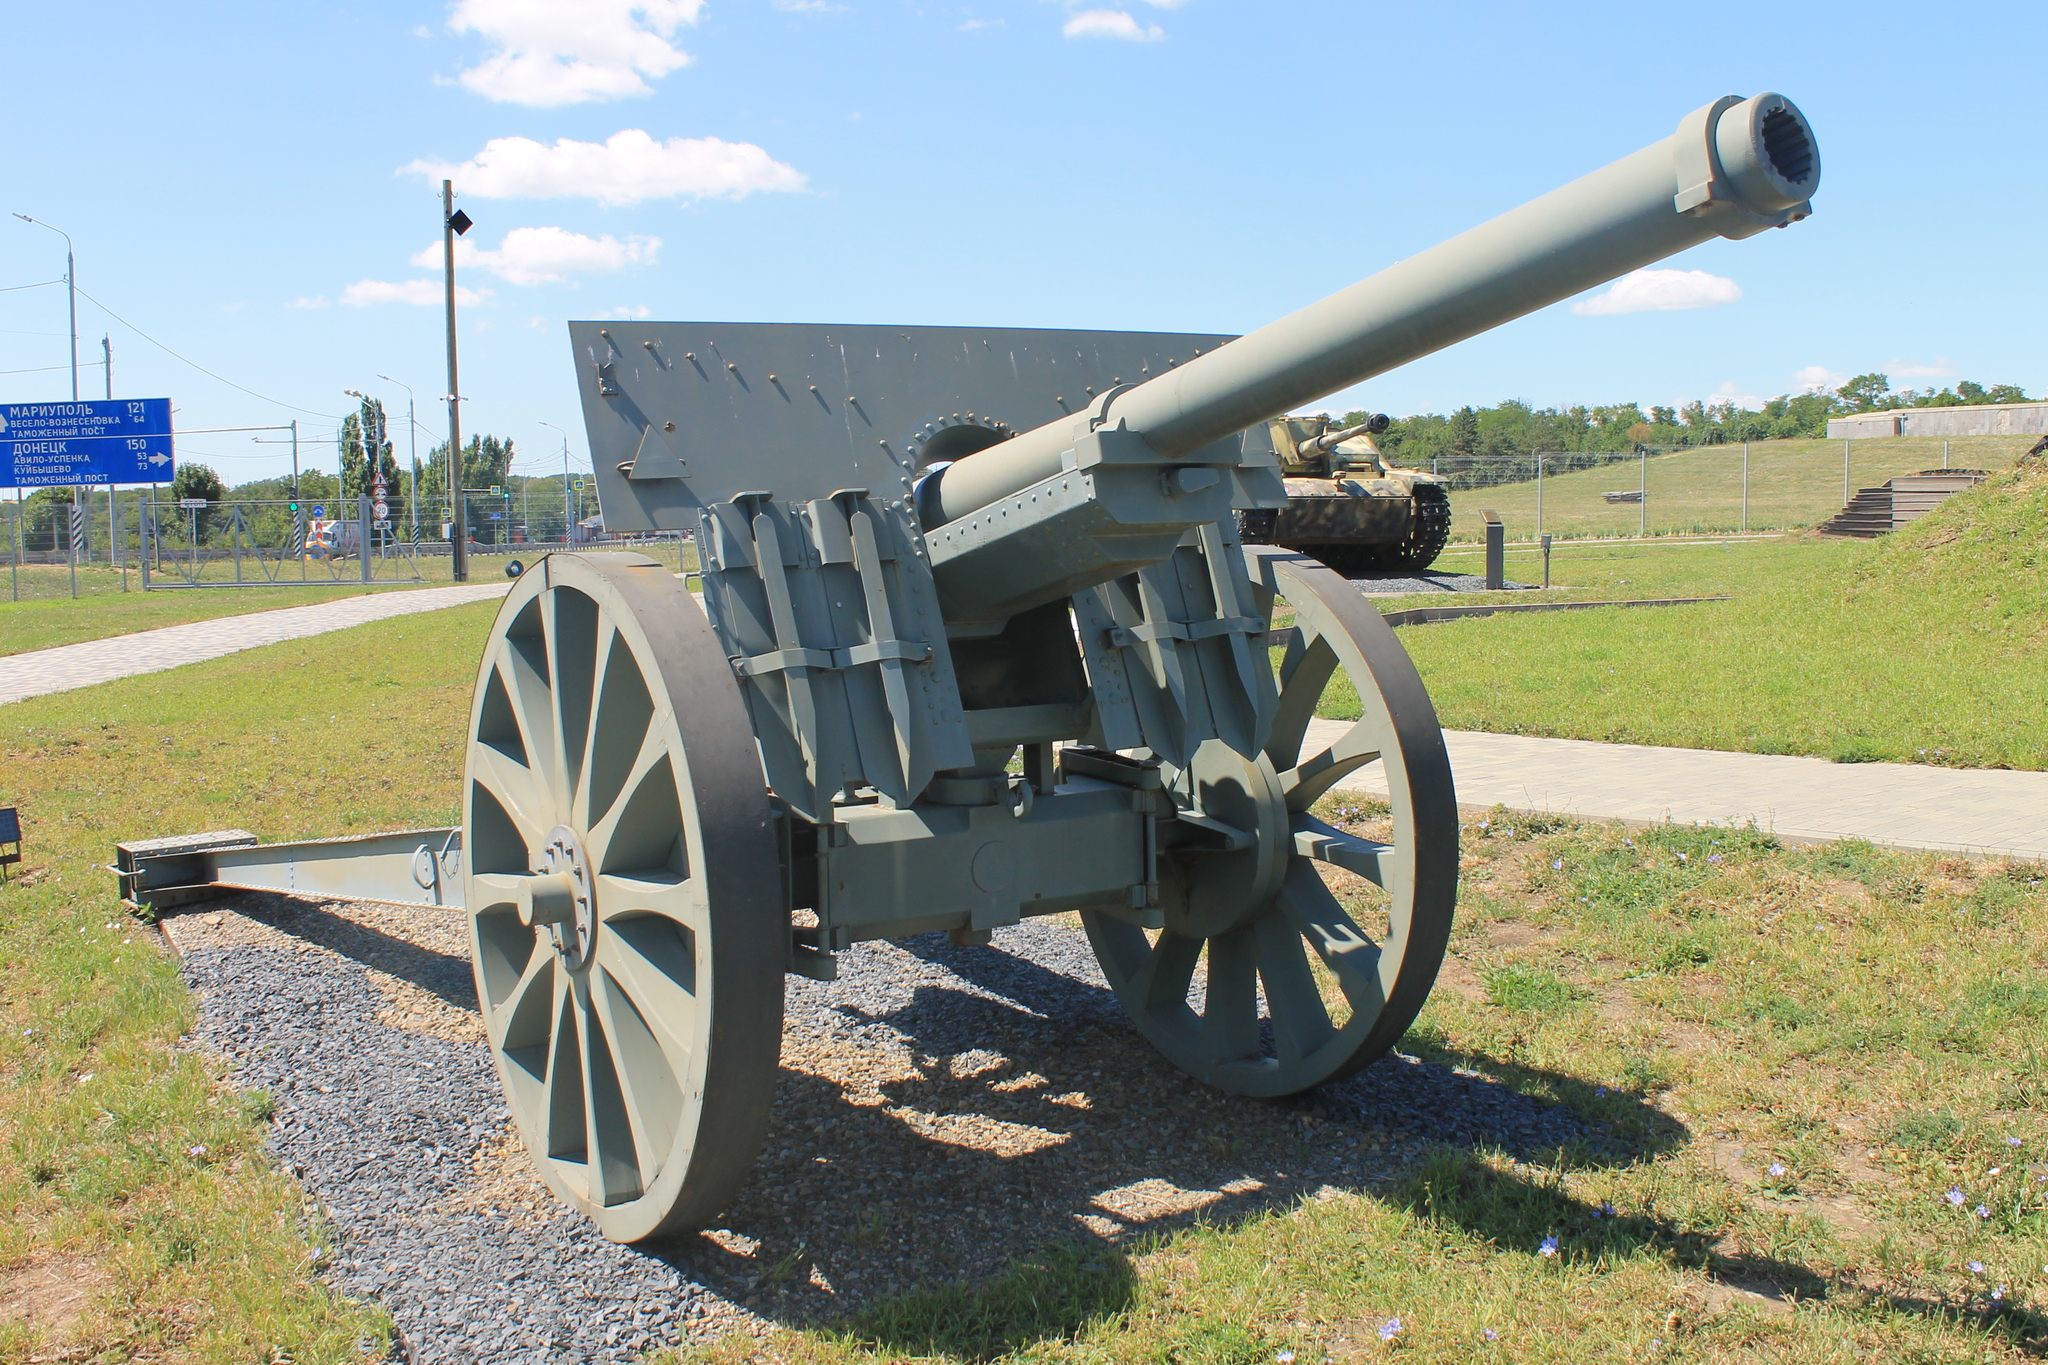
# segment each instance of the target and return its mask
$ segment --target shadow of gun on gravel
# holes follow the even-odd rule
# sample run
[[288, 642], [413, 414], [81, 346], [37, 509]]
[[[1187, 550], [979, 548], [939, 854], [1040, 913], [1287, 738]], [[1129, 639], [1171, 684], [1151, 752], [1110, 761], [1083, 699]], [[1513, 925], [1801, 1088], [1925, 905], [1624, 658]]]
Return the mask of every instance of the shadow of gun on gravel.
[[1430, 1152], [1578, 1153], [1576, 1160], [1640, 1160], [1589, 1119], [1471, 1071], [1396, 1055], [1311, 1095], [1280, 1102], [1243, 1099], [1195, 1084], [1156, 1055], [1097, 976], [1084, 937], [1045, 923], [1005, 931], [1000, 947], [956, 948], [937, 936], [864, 947], [835, 984], [793, 983], [777, 1111], [760, 1165], [718, 1232], [670, 1243], [663, 1258], [765, 1317], [792, 1325], [828, 1324], [889, 1351], [985, 1359], [1036, 1341], [1065, 1339], [1129, 1305], [1134, 1278], [1126, 1258], [1163, 1236], [1198, 1224], [1228, 1228], [1280, 1207], [1355, 1191], [1384, 1199]]
[[382, 912], [400, 918], [420, 916], [398, 907], [352, 906], [356, 918], [342, 916], [313, 901], [268, 892], [236, 892], [188, 912], [201, 915], [210, 909], [228, 909], [308, 944], [328, 950], [416, 986], [455, 1008], [475, 1014], [477, 1007], [473, 973], [467, 957], [436, 950], [372, 927], [362, 919]]

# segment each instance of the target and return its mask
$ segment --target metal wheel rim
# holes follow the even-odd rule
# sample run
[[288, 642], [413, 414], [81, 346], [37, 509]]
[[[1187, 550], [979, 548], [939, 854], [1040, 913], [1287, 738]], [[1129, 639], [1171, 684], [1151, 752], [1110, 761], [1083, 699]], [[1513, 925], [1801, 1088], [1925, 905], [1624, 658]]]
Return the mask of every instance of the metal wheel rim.
[[[638, 555], [550, 555], [516, 581], [491, 631], [473, 698], [464, 805], [466, 901], [479, 1002], [509, 1110], [536, 1168], [552, 1189], [619, 1242], [700, 1225], [728, 1204], [754, 1163], [767, 1123], [779, 1051], [784, 961], [778, 864], [768, 802], [742, 699], [701, 612], [664, 566]], [[572, 830], [586, 850], [595, 892], [587, 955], [574, 964], [553, 946], [548, 925], [523, 925], [517, 909], [523, 875], [539, 869], [542, 846], [557, 826]]]
[[[1286, 792], [1294, 844], [1279, 893], [1251, 923], [1211, 940], [1142, 929], [1128, 917], [1098, 910], [1083, 915], [1101, 969], [1141, 1031], [1182, 1069], [1229, 1092], [1265, 1096], [1289, 1095], [1348, 1075], [1384, 1054], [1410, 1026], [1426, 1000], [1447, 946], [1455, 903], [1459, 848], [1456, 800], [1439, 723], [1411, 661], [1377, 611], [1343, 578], [1308, 557], [1253, 546], [1281, 597], [1296, 609], [1297, 636], [1283, 663], [1279, 702], [1265, 750]], [[1385, 765], [1394, 832], [1391, 844], [1378, 845], [1348, 836], [1307, 813], [1339, 781], [1375, 760]], [[1388, 932], [1375, 942], [1328, 890], [1315, 867], [1321, 860], [1377, 879], [1387, 893]], [[1354, 681], [1362, 715], [1331, 743], [1303, 754], [1305, 736], [1323, 690], [1340, 665]], [[1322, 999], [1310, 953], [1332, 977], [1349, 1007], [1349, 1017], [1335, 1023]]]

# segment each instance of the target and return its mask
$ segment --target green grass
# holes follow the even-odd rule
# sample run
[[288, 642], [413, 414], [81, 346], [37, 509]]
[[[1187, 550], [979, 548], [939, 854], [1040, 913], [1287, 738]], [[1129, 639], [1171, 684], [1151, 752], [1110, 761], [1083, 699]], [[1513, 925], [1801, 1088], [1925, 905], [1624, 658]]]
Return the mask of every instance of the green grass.
[[[1955, 1361], [2038, 1357], [2048, 1339], [2048, 1214], [2034, 1172], [2048, 1164], [2048, 901], [2041, 867], [1885, 852], [1859, 843], [1789, 850], [1753, 830], [1599, 828], [1500, 814], [1466, 827], [1461, 915], [1441, 984], [1403, 1047], [1577, 1112], [1608, 1131], [1521, 1163], [1492, 1151], [1447, 1147], [1385, 1186], [1340, 1182], [1293, 1207], [1113, 1247], [1047, 1229], [1046, 1247], [990, 1281], [940, 1282], [868, 1305], [837, 1327], [728, 1341], [687, 1354], [702, 1361], [1264, 1362], [1289, 1349], [1305, 1364], [1398, 1353], [1415, 1360]], [[0, 708], [0, 797], [23, 807], [31, 876], [0, 889], [0, 1272], [58, 1254], [81, 1258], [105, 1278], [74, 1346], [80, 1358], [337, 1363], [383, 1345], [382, 1316], [327, 1292], [312, 1273], [328, 1236], [315, 1210], [262, 1153], [264, 1099], [227, 1088], [212, 1060], [176, 1047], [195, 1010], [168, 962], [116, 913], [104, 864], [114, 839], [238, 824], [272, 840], [452, 821], [470, 683], [493, 603], [341, 636], [342, 669], [302, 668], [290, 645]], [[1913, 574], [1988, 555], [1980, 529], [2031, 526], [2020, 514], [1979, 517], [1919, 545]], [[1765, 1284], [1806, 1297], [1795, 1313], [1770, 1315], [1729, 1296], [1729, 1284]], [[1840, 579], [1877, 585], [1902, 561], [1870, 545]], [[2, 1327], [0, 1362], [52, 1354], [52, 1343]], [[1321, 813], [1371, 832], [1383, 808], [1338, 797]], [[1401, 1318], [1391, 1349], [1376, 1333]]]
[[[2048, 1344], [2048, 1199], [2036, 1177], [2048, 1156], [2048, 1092], [2037, 1085], [2048, 1040], [2048, 990], [2027, 987], [2048, 963], [2048, 868], [1879, 851], [1861, 843], [1792, 850], [1755, 831], [1668, 827], [1633, 831], [1497, 813], [1466, 825], [1464, 905], [1438, 989], [1402, 1048], [1574, 1111], [1602, 1129], [1529, 1161], [1456, 1145], [1434, 1151], [1390, 1187], [1333, 1186], [1284, 1210], [1121, 1246], [1058, 1240], [989, 1283], [935, 1285], [865, 1308], [837, 1327], [730, 1340], [679, 1355], [689, 1362], [869, 1365], [874, 1362], [1271, 1362], [1288, 1350], [1303, 1364], [1399, 1357], [1419, 1361], [2001, 1361], [2037, 1358]], [[1763, 1289], [1790, 1311], [1738, 1294]]]
[[[346, 577], [334, 582], [325, 566], [309, 565], [312, 581], [304, 584], [291, 577], [278, 585], [232, 586], [232, 578], [200, 588], [173, 587], [141, 591], [139, 575], [131, 564], [127, 592], [122, 592], [120, 571], [101, 565], [79, 570], [80, 598], [70, 598], [67, 566], [26, 565], [21, 568], [22, 601], [9, 601], [4, 566], [0, 564], [0, 656], [131, 633], [136, 631], [375, 593], [452, 584], [452, 563], [445, 557], [419, 559], [424, 581], [380, 580], [368, 585]], [[521, 557], [516, 546], [511, 554], [478, 554], [472, 562], [471, 583], [500, 581], [507, 560]], [[694, 546], [663, 546], [661, 556], [692, 571], [696, 566]], [[157, 585], [172, 580], [158, 576]], [[353, 562], [342, 564], [344, 575]]]
[[[1738, 444], [1705, 447], [1649, 458], [1646, 470], [1631, 461], [1544, 478], [1542, 530], [1559, 537], [1637, 536], [1645, 509], [1639, 504], [1609, 504], [1600, 496], [1604, 491], [1637, 489], [1648, 475], [1648, 532], [1658, 534], [1739, 530], [1742, 526], [1742, 447]], [[1750, 448], [1749, 530], [1801, 528], [1818, 524], [1843, 507], [1843, 442], [1822, 440], [1754, 442]], [[1481, 508], [1499, 511], [1513, 539], [1533, 538], [1538, 532], [1534, 481], [1453, 493], [1453, 536], [1459, 540], [1483, 539]], [[1878, 485], [1895, 476], [1942, 466], [1942, 440], [1927, 438], [1863, 439], [1850, 443], [1851, 489]], [[1951, 439], [1951, 463], [1959, 468], [2005, 469], [2035, 441], [2034, 437], [1989, 436]]]
[[[278, 840], [455, 821], [463, 734], [476, 659], [497, 604], [485, 603], [341, 634], [327, 657], [345, 665], [310, 667], [291, 644], [255, 650], [200, 665], [0, 707], [0, 803], [20, 806], [27, 866], [0, 890], [0, 1272], [55, 1255], [83, 1258], [100, 1273], [93, 1309], [72, 1347], [85, 1358], [223, 1362], [348, 1361], [385, 1339], [381, 1313], [330, 1294], [307, 1271], [328, 1244], [317, 1210], [262, 1151], [264, 1101], [226, 1088], [213, 1061], [178, 1046], [195, 1010], [170, 961], [150, 944], [147, 929], [118, 911], [106, 864], [115, 840], [238, 825]], [[24, 1362], [46, 1353], [22, 1327], [0, 1326], [0, 1361]]]
[[1506, 616], [1407, 628], [1402, 635], [1448, 728], [1765, 753], [1814, 755], [1846, 762], [1893, 761], [2038, 770], [2048, 768], [2048, 691], [2042, 687], [2044, 646], [2048, 646], [2048, 555], [2048, 475], [2036, 465], [1951, 499], [1933, 514], [1877, 542], [1748, 542], [1718, 547], [1601, 547], [1596, 558], [1560, 557], [1555, 578], [1588, 588], [1552, 597], [1737, 595], [1734, 601], [1681, 607]]

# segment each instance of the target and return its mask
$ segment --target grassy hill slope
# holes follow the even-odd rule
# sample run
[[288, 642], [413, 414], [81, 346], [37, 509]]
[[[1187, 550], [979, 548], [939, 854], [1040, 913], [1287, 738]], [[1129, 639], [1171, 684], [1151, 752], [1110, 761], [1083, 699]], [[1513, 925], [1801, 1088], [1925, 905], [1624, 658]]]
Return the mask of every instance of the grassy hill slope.
[[[1638, 489], [1647, 473], [1650, 533], [1733, 531], [1742, 528], [1742, 445], [1715, 445], [1650, 458], [1644, 471], [1633, 461], [1544, 478], [1542, 529], [1560, 537], [1637, 535], [1644, 509], [1636, 503], [1608, 504], [1601, 496], [1604, 491]], [[1754, 530], [1813, 526], [1842, 508], [1843, 441], [1787, 440], [1751, 444], [1748, 528]], [[1453, 539], [1481, 539], [1481, 508], [1502, 513], [1512, 540], [1537, 535], [1536, 484], [1531, 481], [1453, 493]], [[1928, 438], [1857, 440], [1850, 445], [1851, 487], [1875, 486], [1899, 475], [1942, 466], [1943, 440]], [[1956, 438], [1949, 442], [1951, 463], [1958, 468], [2005, 469], [2036, 440], [2030, 435]]]
[[1403, 632], [1447, 726], [1452, 728], [1766, 753], [1812, 754], [1844, 761], [1910, 761], [2048, 770], [2048, 691], [2041, 686], [2048, 655], [2048, 469], [2035, 460], [1950, 500], [1930, 516], [1881, 541], [1846, 547], [1811, 574], [1793, 573], [1731, 602], [1668, 609], [1537, 614], [1430, 625]]

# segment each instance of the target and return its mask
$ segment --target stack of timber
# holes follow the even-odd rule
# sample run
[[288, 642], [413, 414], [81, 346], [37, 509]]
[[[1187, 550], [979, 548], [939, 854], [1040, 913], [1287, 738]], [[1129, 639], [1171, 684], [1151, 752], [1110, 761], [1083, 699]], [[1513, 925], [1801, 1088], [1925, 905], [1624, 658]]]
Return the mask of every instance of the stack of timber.
[[1927, 514], [1952, 494], [1983, 482], [1988, 475], [1983, 470], [1928, 470], [1914, 475], [1896, 477], [1880, 487], [1860, 489], [1843, 510], [1815, 529], [1818, 536], [1873, 539]]

